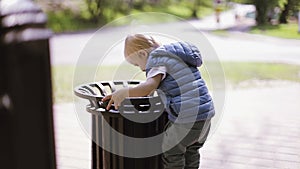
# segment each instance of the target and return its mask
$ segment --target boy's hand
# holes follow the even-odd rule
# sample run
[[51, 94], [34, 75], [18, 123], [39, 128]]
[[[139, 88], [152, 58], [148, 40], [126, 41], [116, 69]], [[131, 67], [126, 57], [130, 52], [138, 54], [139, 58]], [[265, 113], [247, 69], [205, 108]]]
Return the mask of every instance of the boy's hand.
[[129, 95], [128, 91], [129, 92], [128, 88], [125, 88], [118, 90], [109, 95], [105, 96], [102, 100], [103, 102], [109, 100], [110, 100], [106, 108], [106, 110], [109, 110], [112, 104], [114, 103], [115, 109], [118, 109], [124, 99], [129, 96]]
[[[147, 79], [146, 82], [140, 84], [134, 87], [130, 88], [123, 88], [112, 93], [112, 94], [105, 96], [102, 100], [103, 102], [109, 100], [110, 98], [110, 100], [106, 108], [108, 111], [113, 103], [114, 103], [115, 109], [118, 109], [122, 102], [126, 97], [141, 97], [149, 95], [152, 92], [158, 87], [162, 78], [162, 74], [159, 74], [155, 76]], [[129, 93], [129, 89], [130, 91], [130, 96]]]

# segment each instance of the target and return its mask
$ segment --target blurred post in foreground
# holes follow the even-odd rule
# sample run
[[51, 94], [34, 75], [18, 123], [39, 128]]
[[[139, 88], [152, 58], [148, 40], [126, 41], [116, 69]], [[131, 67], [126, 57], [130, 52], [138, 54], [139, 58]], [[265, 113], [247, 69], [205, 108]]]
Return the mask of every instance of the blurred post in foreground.
[[51, 34], [49, 30], [45, 29], [46, 17], [44, 13], [34, 3], [29, 0], [0, 0], [0, 63], [0, 132], [1, 136], [0, 141], [0, 160], [1, 168], [6, 169], [56, 169], [52, 106], [52, 97], [50, 69], [49, 44], [48, 40]]

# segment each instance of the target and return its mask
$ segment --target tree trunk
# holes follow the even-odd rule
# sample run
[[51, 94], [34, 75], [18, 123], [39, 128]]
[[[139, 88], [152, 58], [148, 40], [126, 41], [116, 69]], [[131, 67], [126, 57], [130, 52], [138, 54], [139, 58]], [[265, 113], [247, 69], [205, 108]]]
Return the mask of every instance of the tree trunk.
[[288, 0], [286, 4], [284, 5], [284, 9], [281, 14], [280, 17], [279, 22], [282, 24], [286, 24], [287, 22], [288, 15], [290, 10], [290, 6], [291, 0]]
[[262, 6], [258, 6], [256, 7], [257, 13], [256, 20], [258, 25], [263, 25], [267, 23], [267, 14], [266, 9]]
[[267, 1], [263, 0], [254, 0], [254, 4], [256, 8], [256, 14], [257, 12], [256, 19], [257, 25], [264, 25], [268, 23], [268, 18], [267, 14], [269, 7], [269, 5]]
[[104, 1], [105, 0], [85, 0], [85, 2], [88, 8], [88, 12], [90, 13], [91, 17], [91, 22], [98, 24], [99, 23], [105, 23], [105, 18], [103, 12], [103, 7], [105, 6]]
[[194, 5], [192, 10], [192, 14], [191, 17], [193, 18], [197, 18], [197, 14], [199, 3], [198, 1], [200, 0], [194, 0]]

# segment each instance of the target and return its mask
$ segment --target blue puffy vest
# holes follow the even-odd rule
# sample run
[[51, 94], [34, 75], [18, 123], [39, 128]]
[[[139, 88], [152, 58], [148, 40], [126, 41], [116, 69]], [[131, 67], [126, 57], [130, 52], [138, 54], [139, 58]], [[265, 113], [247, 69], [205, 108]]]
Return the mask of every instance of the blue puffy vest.
[[166, 110], [168, 113], [169, 120], [180, 123], [186, 123], [204, 120], [212, 118], [215, 113], [213, 102], [206, 85], [197, 67], [201, 66], [202, 62], [202, 59], [198, 48], [191, 44], [184, 42], [179, 42], [161, 46], [150, 53], [146, 65], [146, 73], [148, 73], [152, 67], [165, 66], [167, 70], [167, 74], [164, 80], [162, 80], [158, 88], [158, 93], [161, 97], [165, 105]]

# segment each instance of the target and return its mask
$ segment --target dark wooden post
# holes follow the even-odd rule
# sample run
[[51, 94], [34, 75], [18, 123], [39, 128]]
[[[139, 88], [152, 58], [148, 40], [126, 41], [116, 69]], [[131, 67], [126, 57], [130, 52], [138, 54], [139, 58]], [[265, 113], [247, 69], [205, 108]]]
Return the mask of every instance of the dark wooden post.
[[51, 34], [49, 30], [45, 29], [46, 17], [39, 7], [29, 0], [0, 0], [0, 74], [0, 164], [0, 168], [11, 169], [25, 168], [36, 169], [56, 169], [54, 137], [52, 106], [52, 97], [50, 68], [49, 45], [48, 40]]

